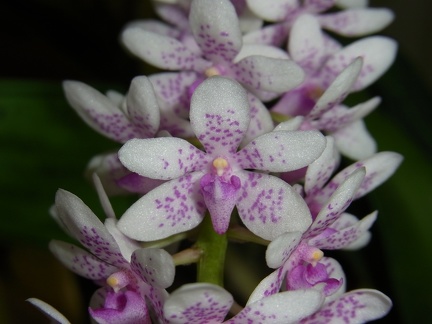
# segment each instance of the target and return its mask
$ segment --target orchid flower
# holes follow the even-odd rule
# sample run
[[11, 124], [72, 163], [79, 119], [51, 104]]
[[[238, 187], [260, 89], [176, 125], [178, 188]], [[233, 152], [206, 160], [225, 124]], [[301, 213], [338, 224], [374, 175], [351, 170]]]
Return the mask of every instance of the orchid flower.
[[289, 51], [291, 56], [304, 70], [307, 76], [304, 83], [291, 91], [287, 92], [271, 110], [275, 113], [291, 116], [302, 116], [297, 124], [300, 129], [319, 129], [335, 137], [337, 145], [341, 153], [356, 160], [365, 158], [376, 152], [376, 143], [365, 129], [362, 118], [372, 111], [380, 102], [380, 98], [375, 98], [349, 109], [341, 104], [349, 93], [361, 90], [372, 83], [387, 70], [395, 56], [396, 45], [393, 40], [378, 36], [366, 38], [356, 42], [342, 49], [337, 49], [334, 44], [329, 47], [316, 19], [309, 15], [303, 15], [296, 20], [291, 31], [289, 43]]
[[[320, 27], [327, 30], [343, 36], [354, 37], [362, 36], [377, 32], [388, 26], [394, 20], [394, 15], [392, 11], [386, 8], [368, 8], [359, 4], [351, 4], [346, 1], [328, 0], [311, 1], [289, 0], [271, 0], [267, 1], [253, 0], [246, 0], [249, 8], [255, 15], [267, 21], [275, 23], [256, 31], [253, 31], [245, 36], [247, 43], [261, 43], [279, 45], [286, 39], [293, 25], [300, 16], [305, 15], [313, 15], [319, 23]], [[347, 8], [346, 10], [336, 12], [324, 13], [335, 5]]]
[[[236, 206], [243, 222], [253, 233], [266, 239], [274, 238], [288, 229], [297, 229], [301, 231], [309, 226], [310, 216], [302, 200], [292, 188], [281, 180], [265, 172], [280, 172], [302, 168], [315, 160], [321, 153], [325, 145], [324, 138], [317, 132], [304, 131], [296, 132], [271, 132], [258, 137], [237, 152], [237, 148], [242, 141], [249, 123], [250, 113], [246, 92], [239, 84], [234, 81], [220, 77], [212, 77], [201, 84], [192, 97], [190, 117], [192, 128], [206, 152], [200, 150], [180, 138], [135, 139], [128, 142], [118, 151], [121, 162], [130, 170], [143, 176], [170, 181], [156, 188], [140, 199], [125, 212], [118, 225], [121, 231], [130, 237], [140, 240], [155, 240], [194, 228], [202, 221], [206, 207], [209, 209], [215, 231], [222, 234], [227, 230], [232, 210]], [[264, 171], [260, 172], [251, 172], [244, 169], [252, 169]]]
[[[50, 244], [50, 248], [54, 255], [68, 268], [79, 275], [104, 284], [95, 294], [102, 294], [106, 296], [103, 307], [91, 310], [91, 314], [96, 318], [110, 316], [112, 320], [129, 316], [128, 304], [132, 303], [132, 307], [137, 304], [146, 305], [145, 298], [149, 298], [153, 306], [157, 312], [162, 311], [157, 307], [166, 295], [164, 289], [170, 286], [174, 279], [174, 265], [171, 257], [165, 250], [140, 248], [139, 245], [119, 232], [116, 226], [116, 219], [106, 204], [107, 200], [106, 196], [100, 197], [105, 203], [104, 208], [109, 211], [111, 217], [107, 218], [104, 225], [80, 199], [71, 193], [61, 189], [56, 193], [55, 216], [59, 223], [66, 229], [68, 233], [79, 241], [89, 252], [69, 243], [53, 240]], [[141, 307], [140, 313], [132, 316], [148, 316], [146, 309]]]
[[279, 293], [262, 299], [247, 306], [231, 319], [224, 321], [233, 302], [232, 295], [219, 286], [203, 283], [185, 285], [174, 291], [166, 301], [164, 307], [164, 313], [167, 323], [173, 324], [196, 323], [256, 324], [261, 323], [278, 323], [282, 324], [295, 323], [319, 310], [323, 301], [323, 297], [318, 291], [312, 290], [301, 290]]
[[[303, 72], [295, 63], [289, 60], [285, 52], [275, 47], [267, 46], [243, 46], [241, 32], [235, 8], [228, 0], [200, 0], [192, 2], [189, 17], [190, 26], [193, 36], [201, 51], [201, 56], [194, 50], [190, 50], [188, 45], [172, 37], [162, 35], [133, 26], [124, 30], [122, 34], [122, 40], [125, 46], [135, 55], [155, 66], [167, 70], [180, 70], [178, 80], [188, 79], [192, 73], [196, 80], [189, 86], [191, 94], [197, 85], [208, 76], [221, 75], [235, 79], [262, 100], [270, 100], [301, 83], [303, 79]], [[179, 90], [184, 87], [180, 83]]]

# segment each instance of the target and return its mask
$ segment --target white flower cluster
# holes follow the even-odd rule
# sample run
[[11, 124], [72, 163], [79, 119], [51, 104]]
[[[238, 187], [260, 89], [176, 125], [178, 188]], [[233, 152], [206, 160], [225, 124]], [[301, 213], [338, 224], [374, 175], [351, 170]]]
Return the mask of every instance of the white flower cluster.
[[[166, 0], [153, 2], [155, 10], [162, 20], [131, 21], [122, 32], [122, 42], [131, 53], [166, 72], [133, 78], [126, 96], [110, 90], [106, 95], [79, 81], [64, 81], [64, 90], [68, 101], [86, 123], [99, 132], [123, 145], [118, 152], [95, 156], [88, 165], [106, 213], [104, 224], [75, 194], [62, 190], [57, 191], [53, 215], [61, 227], [85, 248], [54, 240], [49, 246], [55, 256], [74, 272], [97, 283], [100, 287], [94, 294], [89, 307], [90, 316], [98, 323], [361, 323], [383, 317], [392, 306], [389, 298], [377, 290], [363, 289], [346, 292], [346, 279], [341, 265], [334, 259], [324, 256], [323, 250], [359, 249], [371, 239], [369, 230], [378, 215], [376, 211], [360, 219], [346, 211], [352, 201], [365, 195], [392, 175], [403, 159], [395, 152], [376, 152], [376, 144], [365, 128], [362, 118], [378, 106], [381, 98], [373, 98], [350, 108], [342, 103], [349, 94], [364, 89], [380, 77], [393, 62], [397, 45], [392, 39], [379, 36], [369, 36], [343, 46], [327, 32], [358, 37], [379, 31], [392, 21], [393, 15], [389, 9], [371, 8], [362, 0]], [[275, 270], [256, 286], [243, 308], [223, 286], [225, 251], [238, 241], [267, 245], [265, 260], [268, 267]], [[107, 196], [127, 193], [139, 194], [140, 198], [117, 220]], [[197, 263], [197, 282], [186, 284], [173, 291], [176, 265]], [[69, 323], [59, 312], [37, 298], [29, 301], [59, 323]], [[340, 168], [341, 154], [355, 161], [351, 166]], [[189, 247], [179, 251], [177, 242], [188, 238]]]

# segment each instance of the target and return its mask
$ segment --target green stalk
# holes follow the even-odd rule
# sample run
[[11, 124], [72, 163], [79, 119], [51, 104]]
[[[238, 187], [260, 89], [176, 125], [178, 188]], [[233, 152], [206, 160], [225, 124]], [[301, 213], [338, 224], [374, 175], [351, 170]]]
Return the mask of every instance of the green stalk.
[[225, 258], [228, 240], [226, 234], [220, 235], [214, 231], [210, 216], [207, 214], [200, 227], [200, 231], [196, 245], [202, 252], [201, 258], [198, 263], [197, 272], [197, 282], [205, 282], [215, 284], [223, 287], [223, 278]]

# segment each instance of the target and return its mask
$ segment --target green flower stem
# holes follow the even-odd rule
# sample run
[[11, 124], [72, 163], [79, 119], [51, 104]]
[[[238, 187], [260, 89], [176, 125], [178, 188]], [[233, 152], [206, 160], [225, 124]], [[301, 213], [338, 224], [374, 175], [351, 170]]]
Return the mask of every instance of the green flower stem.
[[223, 277], [226, 251], [228, 242], [226, 234], [220, 235], [214, 231], [210, 216], [207, 214], [200, 227], [200, 233], [195, 246], [202, 251], [202, 256], [198, 262], [197, 281], [200, 282], [205, 282], [215, 284], [223, 287]]
[[227, 232], [228, 237], [230, 240], [242, 242], [248, 242], [255, 243], [260, 245], [267, 246], [270, 242], [252, 233], [248, 230], [246, 228], [240, 227], [233, 227], [235, 228], [230, 228]]

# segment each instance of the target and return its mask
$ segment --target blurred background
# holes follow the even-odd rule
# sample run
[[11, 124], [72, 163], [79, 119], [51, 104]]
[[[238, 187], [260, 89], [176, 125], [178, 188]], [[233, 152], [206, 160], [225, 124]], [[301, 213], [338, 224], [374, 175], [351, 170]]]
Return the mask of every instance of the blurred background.
[[[46, 249], [50, 238], [67, 239], [50, 217], [48, 211], [53, 202], [56, 190], [60, 187], [76, 194], [100, 216], [102, 211], [90, 183], [83, 178], [85, 166], [93, 155], [118, 148], [116, 144], [90, 130], [67, 105], [61, 89], [61, 81], [67, 79], [80, 80], [102, 91], [113, 89], [125, 92], [133, 76], [150, 73], [148, 69], [123, 49], [118, 40], [119, 33], [126, 22], [135, 19], [152, 17], [149, 1], [91, 0], [5, 0], [0, 5], [1, 42], [0, 55], [0, 202], [1, 211], [0, 240], [1, 265], [0, 272], [0, 323], [47, 323], [46, 318], [24, 301], [32, 296], [43, 299], [60, 310], [74, 323], [86, 323], [88, 297], [95, 288], [64, 269]], [[380, 151], [389, 150], [404, 154], [405, 161], [394, 177], [354, 206], [361, 217], [378, 208], [379, 218], [373, 229], [373, 241], [362, 251], [338, 253], [335, 257], [346, 267], [349, 288], [374, 288], [382, 291], [393, 299], [394, 306], [389, 316], [376, 322], [383, 323], [432, 323], [431, 273], [432, 225], [431, 199], [432, 191], [432, 117], [431, 104], [432, 74], [430, 35], [432, 31], [430, 15], [432, 3], [426, 0], [405, 1], [370, 0], [371, 7], [388, 7], [395, 11], [396, 21], [380, 34], [396, 38], [400, 45], [399, 55], [392, 68], [362, 96], [380, 95], [384, 102], [365, 121], [378, 143]], [[113, 203], [119, 216], [131, 202], [130, 198], [114, 198]]]

